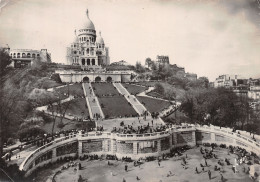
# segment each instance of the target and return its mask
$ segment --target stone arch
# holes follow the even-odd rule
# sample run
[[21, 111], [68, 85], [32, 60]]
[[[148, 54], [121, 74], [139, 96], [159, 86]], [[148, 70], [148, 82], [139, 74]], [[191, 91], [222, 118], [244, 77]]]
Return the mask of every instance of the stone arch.
[[16, 58], [16, 53], [13, 53], [13, 58]]
[[32, 57], [35, 58], [35, 53], [34, 54], [33, 52]]
[[26, 56], [26, 54], [24, 53], [22, 53], [22, 58], [25, 58]]
[[31, 56], [31, 54], [29, 53], [27, 53], [27, 58], [30, 58]]
[[92, 59], [92, 65], [95, 65], [95, 59]]
[[88, 78], [87, 76], [83, 78], [83, 82], [89, 82], [89, 76]]
[[37, 57], [40, 57], [40, 54], [37, 54]]
[[20, 58], [20, 53], [17, 53], [17, 58]]
[[107, 78], [107, 82], [112, 82], [113, 81], [112, 77], [108, 76]]
[[90, 65], [90, 59], [87, 59], [87, 65]]
[[102, 77], [98, 76], [95, 78], [95, 82], [101, 82], [101, 78]]
[[82, 59], [82, 65], [85, 65], [85, 59]]

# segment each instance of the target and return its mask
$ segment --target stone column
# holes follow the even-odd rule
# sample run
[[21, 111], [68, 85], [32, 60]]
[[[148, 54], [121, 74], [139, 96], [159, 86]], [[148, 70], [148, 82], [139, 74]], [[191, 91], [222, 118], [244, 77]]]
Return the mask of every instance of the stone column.
[[173, 135], [173, 145], [176, 146], [177, 144], [177, 132], [175, 130], [172, 135]]
[[80, 140], [78, 140], [78, 156], [82, 156], [82, 141]]
[[157, 143], [158, 154], [161, 154], [161, 140], [158, 140]]
[[108, 140], [104, 139], [106, 140], [103, 140], [103, 150], [102, 148], [103, 152], [108, 152]]
[[53, 159], [57, 157], [56, 148], [52, 149], [52, 159]]
[[215, 133], [212, 132], [211, 135], [211, 142], [215, 142], [216, 141], [215, 137]]
[[112, 139], [111, 140], [111, 151], [114, 155], [116, 153], [117, 149], [115, 148], [117, 148], [116, 144], [116, 140]]
[[171, 150], [172, 146], [172, 140], [173, 142], [172, 138], [172, 134], [173, 135], [172, 133], [169, 137], [169, 145]]
[[195, 131], [196, 130], [192, 131], [192, 145], [195, 146], [196, 146], [196, 135]]
[[138, 145], [137, 141], [134, 141], [133, 144], [133, 154], [136, 155], [138, 154]]

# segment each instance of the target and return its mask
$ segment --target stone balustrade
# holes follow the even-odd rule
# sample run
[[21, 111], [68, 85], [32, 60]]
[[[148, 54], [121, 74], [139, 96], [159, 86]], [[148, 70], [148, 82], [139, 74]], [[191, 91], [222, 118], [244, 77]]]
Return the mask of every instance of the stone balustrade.
[[[119, 158], [124, 157], [130, 157], [133, 159], [139, 159], [140, 157], [157, 156], [167, 153], [173, 148], [179, 147], [187, 145], [191, 146], [195, 146], [196, 144], [211, 143], [223, 144], [241, 147], [260, 156], [260, 144], [244, 136], [232, 132], [232, 130], [225, 128], [202, 126], [186, 125], [188, 126], [178, 126], [166, 129], [166, 131], [160, 132], [140, 134], [125, 134], [105, 132], [97, 132], [81, 133], [81, 132], [57, 139], [39, 148], [31, 153], [23, 162], [20, 166], [20, 170], [26, 171], [26, 175], [28, 175], [39, 166], [42, 166], [47, 163], [55, 161], [62, 157], [88, 154], [107, 155], [105, 154], [115, 155]], [[66, 153], [60, 151], [68, 149]]]

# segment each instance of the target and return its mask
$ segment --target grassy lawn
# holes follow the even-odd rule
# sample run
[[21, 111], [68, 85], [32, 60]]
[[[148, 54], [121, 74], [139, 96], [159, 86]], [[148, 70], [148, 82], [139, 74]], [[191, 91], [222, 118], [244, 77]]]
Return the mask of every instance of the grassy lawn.
[[100, 104], [104, 106], [104, 108], [102, 108], [103, 112], [105, 116], [105, 118], [111, 118], [120, 117], [125, 117], [136, 116], [137, 114], [133, 107], [129, 105], [126, 99], [122, 96], [119, 96], [115, 97], [104, 97], [98, 98], [100, 103]]
[[122, 84], [128, 91], [131, 95], [135, 95], [140, 93], [148, 89], [146, 88], [148, 87], [144, 87], [130, 84], [126, 84], [122, 83]]
[[84, 96], [84, 92], [82, 86], [82, 84], [80, 83], [76, 83], [72, 85], [67, 85], [67, 86], [55, 89], [56, 91], [57, 92], [62, 94], [66, 94], [70, 93], [68, 94], [75, 96], [80, 96], [78, 97]]
[[111, 96], [119, 96], [119, 94], [117, 90], [113, 85], [112, 83], [93, 83], [91, 84], [94, 91], [96, 95], [96, 96], [101, 97], [105, 96], [105, 97], [110, 95]]
[[62, 86], [64, 84], [58, 83], [55, 81], [48, 78], [46, 78], [43, 80], [42, 87], [42, 88], [46, 89], [50, 88], [59, 87], [57, 86]]
[[[67, 107], [68, 107], [66, 111], [66, 114], [74, 116], [81, 118], [82, 118], [83, 115], [84, 118], [89, 116], [89, 111], [87, 107], [86, 99], [84, 98], [77, 98], [72, 100], [61, 104], [63, 109], [63, 110]], [[56, 107], [58, 106], [53, 106]], [[56, 111], [56, 108], [55, 109]]]
[[160, 100], [147, 97], [139, 96], [137, 96], [137, 98], [140, 102], [144, 104], [144, 105], [150, 113], [151, 112], [159, 112], [163, 110], [164, 108], [168, 108], [171, 104], [167, 101]]
[[123, 117], [137, 115], [136, 111], [134, 110], [132, 106], [129, 105], [127, 101], [117, 90], [111, 83], [92, 83], [92, 86], [95, 93], [98, 98], [99, 102], [106, 119], [108, 118]]

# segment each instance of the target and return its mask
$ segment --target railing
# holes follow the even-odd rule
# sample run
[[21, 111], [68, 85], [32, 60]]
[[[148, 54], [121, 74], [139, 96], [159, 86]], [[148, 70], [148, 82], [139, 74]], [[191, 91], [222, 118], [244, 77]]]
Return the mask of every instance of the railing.
[[42, 151], [46, 148], [53, 145], [69, 139], [74, 138], [78, 135], [74, 134], [72, 135], [67, 136], [60, 138], [59, 138], [51, 142], [46, 144], [47, 145], [42, 146], [29, 154], [30, 155], [26, 157], [26, 158], [22, 163], [19, 168], [21, 171], [25, 166], [35, 154], [36, 154]]
[[187, 131], [194, 131], [195, 129], [209, 132], [213, 132], [217, 134], [222, 134], [226, 136], [235, 139], [239, 139], [242, 143], [243, 141], [247, 144], [254, 149], [260, 151], [260, 144], [244, 136], [237, 133], [232, 132], [230, 128], [224, 128], [220, 129], [219, 127], [211, 126], [212, 127], [196, 125], [187, 125], [185, 126], [176, 126], [169, 128], [168, 127], [165, 131], [159, 132], [150, 133], [138, 134], [122, 134], [118, 133], [102, 132], [96, 132], [82, 133], [80, 132], [75, 134], [75, 133], [69, 135], [61, 138], [59, 138], [37, 149], [30, 154], [23, 162], [20, 166], [20, 170], [27, 169], [27, 166], [29, 166], [37, 155], [38, 154], [46, 149], [46, 148], [55, 146], [56, 148], [58, 143], [59, 144], [64, 141], [68, 141], [70, 139], [82, 140], [95, 139], [99, 139], [106, 138], [120, 140], [147, 140], [158, 139], [169, 136], [170, 135], [176, 132]]
[[236, 133], [229, 131], [232, 130], [227, 128], [226, 130], [225, 128], [221, 129], [214, 126], [213, 127], [203, 126], [196, 125], [196, 128], [200, 128], [209, 130], [210, 131], [214, 130], [220, 132], [227, 134], [227, 135], [233, 137], [231, 138], [237, 137], [243, 141], [248, 142], [250, 142], [251, 146], [252, 144], [256, 146], [257, 149], [258, 147], [260, 151], [260, 147], [259, 143], [256, 142], [248, 138], [241, 135], [241, 134]]

